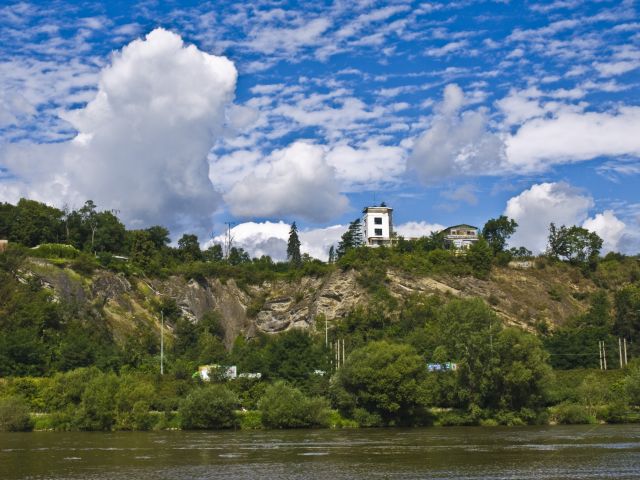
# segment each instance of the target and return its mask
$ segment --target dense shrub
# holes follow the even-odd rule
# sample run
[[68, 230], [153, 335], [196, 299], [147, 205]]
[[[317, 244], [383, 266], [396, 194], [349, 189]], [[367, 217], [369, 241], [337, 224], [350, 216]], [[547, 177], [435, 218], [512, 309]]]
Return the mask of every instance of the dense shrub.
[[561, 424], [591, 424], [596, 422], [595, 416], [590, 415], [586, 407], [576, 404], [563, 404], [556, 407], [552, 414], [552, 420]]
[[0, 431], [8, 431], [12, 432], [25, 431], [29, 431], [33, 429], [33, 422], [30, 417], [29, 413], [29, 409], [24, 399], [17, 397], [8, 397], [0, 400]]
[[263, 425], [268, 428], [289, 428], [322, 427], [328, 426], [330, 415], [328, 401], [320, 397], [308, 398], [301, 391], [282, 382], [277, 382], [267, 388], [259, 403], [259, 408], [261, 412]]
[[223, 429], [236, 427], [238, 423], [235, 413], [238, 402], [237, 396], [223, 385], [212, 384], [197, 389], [191, 392], [182, 402], [179, 409], [181, 426], [184, 429]]

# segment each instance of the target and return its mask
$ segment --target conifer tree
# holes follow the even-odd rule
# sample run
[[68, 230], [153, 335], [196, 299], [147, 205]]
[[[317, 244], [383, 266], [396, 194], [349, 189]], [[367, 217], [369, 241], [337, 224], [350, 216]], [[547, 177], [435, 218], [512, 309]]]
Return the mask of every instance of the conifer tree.
[[328, 253], [328, 263], [334, 263], [335, 261], [335, 249], [333, 245], [331, 245], [331, 246]]
[[287, 247], [287, 258], [289, 262], [296, 267], [300, 266], [302, 262], [301, 257], [300, 246], [301, 244], [298, 236], [296, 223], [294, 221], [291, 225]]

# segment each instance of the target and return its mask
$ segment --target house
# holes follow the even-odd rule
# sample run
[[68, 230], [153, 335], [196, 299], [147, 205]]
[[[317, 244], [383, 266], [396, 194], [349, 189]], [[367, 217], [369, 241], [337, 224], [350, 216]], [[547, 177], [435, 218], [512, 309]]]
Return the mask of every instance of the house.
[[4, 239], [0, 239], [0, 253], [6, 251], [8, 247], [8, 240]]
[[479, 240], [477, 227], [465, 224], [461, 224], [446, 228], [442, 233], [444, 234], [444, 243], [447, 248], [454, 248], [460, 250], [466, 250]]
[[373, 247], [384, 245], [390, 246], [394, 239], [392, 216], [393, 209], [383, 204], [380, 206], [367, 207], [363, 209], [363, 218], [362, 222], [364, 231], [364, 241], [366, 246]]

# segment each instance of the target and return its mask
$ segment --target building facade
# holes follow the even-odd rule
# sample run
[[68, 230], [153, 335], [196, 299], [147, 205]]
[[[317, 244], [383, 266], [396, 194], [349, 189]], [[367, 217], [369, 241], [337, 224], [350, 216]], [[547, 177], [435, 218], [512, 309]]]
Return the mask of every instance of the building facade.
[[376, 207], [367, 207], [363, 209], [363, 217], [362, 222], [364, 233], [364, 241], [366, 246], [375, 247], [383, 245], [391, 245], [394, 237], [392, 215], [393, 209], [385, 206], [378, 206]]
[[449, 227], [444, 230], [443, 229], [445, 246], [448, 248], [454, 248], [458, 250], [466, 250], [468, 249], [479, 240], [477, 227], [465, 224], [462, 224]]

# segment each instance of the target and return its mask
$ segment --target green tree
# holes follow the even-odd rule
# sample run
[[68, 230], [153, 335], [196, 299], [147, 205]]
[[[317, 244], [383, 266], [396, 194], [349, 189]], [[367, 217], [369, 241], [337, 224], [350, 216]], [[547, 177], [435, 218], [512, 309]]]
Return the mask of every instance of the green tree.
[[364, 242], [363, 237], [361, 218], [358, 218], [351, 222], [346, 232], [342, 236], [336, 251], [337, 257], [340, 258], [345, 255], [348, 250], [362, 246]]
[[221, 262], [224, 258], [223, 250], [222, 245], [216, 243], [207, 248], [203, 253], [204, 260], [211, 262]]
[[558, 229], [553, 222], [549, 226], [548, 247], [548, 254], [557, 259], [563, 259], [575, 264], [590, 265], [594, 265], [597, 260], [603, 241], [597, 234], [581, 227], [574, 226], [568, 227], [562, 226]]
[[298, 428], [327, 426], [330, 412], [328, 402], [324, 399], [318, 397], [314, 398], [308, 398], [298, 389], [288, 385], [284, 382], [280, 381], [269, 386], [258, 403], [263, 425], [268, 428]]
[[348, 357], [344, 365], [337, 371], [333, 391], [336, 402], [341, 411], [347, 415], [354, 416], [360, 408], [379, 418], [382, 423], [388, 425], [400, 425], [426, 423], [429, 419], [425, 407], [425, 395], [422, 387], [426, 376], [426, 366], [423, 360], [410, 345], [392, 343], [385, 341], [375, 341], [355, 350]]
[[615, 295], [615, 309], [614, 332], [618, 335], [634, 342], [634, 345], [640, 341], [640, 283], [628, 285], [620, 289]]
[[63, 236], [63, 229], [62, 222], [63, 212], [58, 209], [36, 201], [21, 198], [12, 213], [8, 215], [10, 224], [7, 229], [9, 234], [9, 240], [20, 243], [29, 247], [33, 247], [43, 243], [56, 243], [60, 241]]
[[197, 236], [193, 234], [185, 234], [178, 240], [178, 251], [182, 260], [188, 262], [200, 260], [202, 258], [202, 254]]
[[336, 255], [334, 246], [332, 245], [331, 245], [328, 252], [328, 263], [334, 263], [336, 259]]
[[237, 425], [237, 421], [235, 413], [238, 403], [238, 399], [236, 395], [223, 385], [211, 384], [194, 390], [181, 402], [179, 411], [181, 426], [184, 429], [221, 429], [232, 428]]
[[466, 258], [471, 266], [475, 276], [482, 279], [487, 279], [491, 271], [493, 254], [492, 249], [484, 238], [480, 238], [470, 247]]
[[248, 253], [241, 247], [232, 247], [229, 253], [228, 260], [229, 264], [234, 265], [239, 265], [251, 262], [251, 259]]
[[159, 250], [168, 246], [170, 242], [170, 234], [169, 230], [162, 226], [156, 225], [151, 227], [150, 227], [145, 230], [148, 234], [149, 240], [153, 243], [155, 248]]
[[492, 249], [494, 254], [504, 251], [508, 239], [515, 231], [518, 225], [514, 220], [502, 215], [497, 218], [488, 220], [485, 224], [482, 231], [482, 235]]
[[299, 268], [302, 262], [300, 248], [301, 243], [298, 236], [298, 232], [297, 227], [295, 221], [291, 225], [289, 235], [287, 247], [287, 259], [294, 267]]

